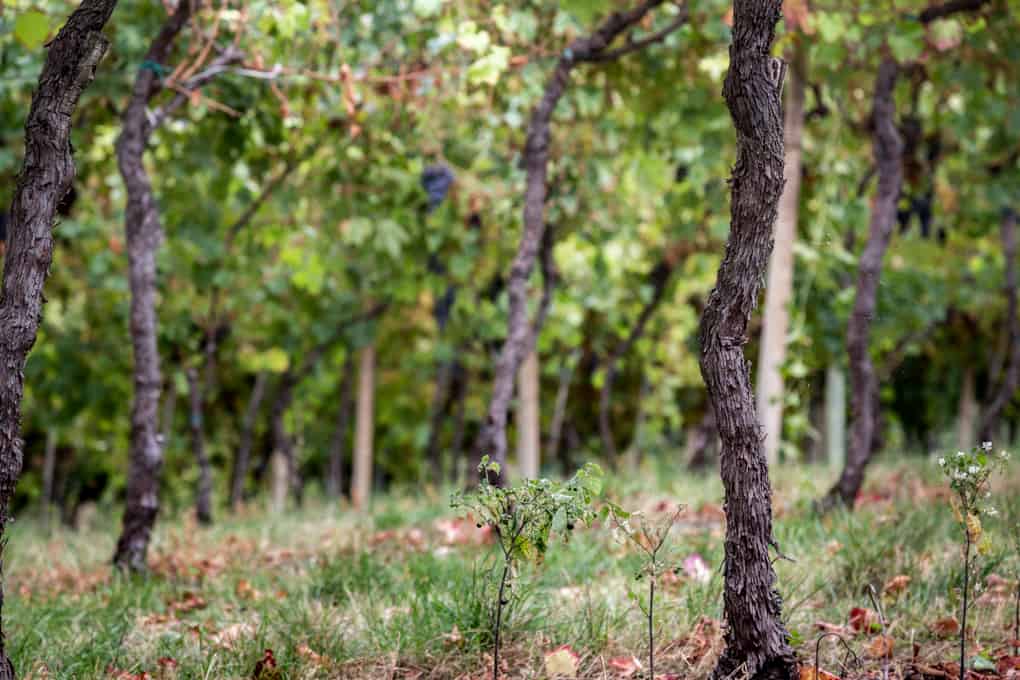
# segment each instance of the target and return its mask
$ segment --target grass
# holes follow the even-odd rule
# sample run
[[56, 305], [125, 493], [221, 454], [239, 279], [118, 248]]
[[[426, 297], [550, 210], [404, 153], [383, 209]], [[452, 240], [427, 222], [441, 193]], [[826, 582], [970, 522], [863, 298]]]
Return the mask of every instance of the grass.
[[[27, 518], [13, 526], [7, 551], [5, 619], [8, 644], [19, 673], [35, 678], [117, 678], [111, 671], [148, 672], [154, 678], [249, 678], [264, 649], [272, 649], [285, 678], [486, 678], [497, 554], [493, 545], [476, 545], [474, 524], [458, 525], [459, 535], [438, 522], [453, 517], [441, 492], [419, 501], [400, 493], [377, 498], [370, 515], [359, 516], [338, 505], [312, 500], [301, 509], [275, 517], [255, 507], [205, 530], [188, 518], [163, 519], [153, 543], [150, 578], [122, 577], [108, 568], [117, 529], [117, 510], [104, 511], [83, 531], [51, 530]], [[774, 472], [776, 535], [787, 560], [776, 561], [786, 620], [802, 658], [811, 659], [819, 622], [844, 625], [851, 607], [868, 607], [867, 585], [880, 591], [896, 575], [911, 577], [904, 591], [882, 597], [897, 662], [917, 657], [930, 664], [953, 659], [952, 642], [932, 632], [934, 621], [958, 615], [960, 572], [959, 534], [936, 468], [925, 460], [884, 465], [874, 470], [859, 511], [817, 518], [810, 507], [832, 475], [825, 469], [791, 465]], [[634, 579], [640, 558], [615, 541], [607, 527], [575, 532], [570, 543], [553, 545], [544, 564], [525, 567], [519, 580], [525, 592], [506, 620], [506, 678], [544, 678], [544, 653], [566, 643], [581, 655], [580, 677], [615, 678], [611, 659], [646, 655], [642, 614], [627, 593], [646, 589]], [[675, 561], [698, 552], [713, 569], [707, 582], [680, 577], [661, 584], [656, 607], [657, 669], [693, 679], [706, 675], [721, 646], [722, 554], [721, 488], [716, 477], [663, 476], [646, 473], [611, 481], [607, 492], [626, 507], [665, 512], [675, 502], [688, 505], [670, 540]], [[974, 605], [971, 650], [989, 652], [1007, 641], [1012, 605], [991, 593]], [[1013, 578], [1018, 566], [1003, 532], [993, 525], [993, 549], [980, 559], [980, 582], [992, 573]], [[1019, 495], [1020, 481], [1015, 476], [996, 487], [1000, 506]], [[826, 644], [822, 664], [836, 670], [835, 646]], [[863, 656], [870, 639], [860, 634], [850, 642]]]

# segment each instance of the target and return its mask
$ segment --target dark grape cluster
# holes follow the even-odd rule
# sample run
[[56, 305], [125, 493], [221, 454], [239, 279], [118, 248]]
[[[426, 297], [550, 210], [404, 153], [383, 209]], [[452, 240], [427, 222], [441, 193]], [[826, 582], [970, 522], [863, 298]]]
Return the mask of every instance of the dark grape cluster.
[[447, 195], [450, 187], [454, 181], [455, 175], [447, 165], [440, 163], [427, 166], [422, 172], [421, 183], [428, 195], [428, 211], [432, 212], [441, 204]]

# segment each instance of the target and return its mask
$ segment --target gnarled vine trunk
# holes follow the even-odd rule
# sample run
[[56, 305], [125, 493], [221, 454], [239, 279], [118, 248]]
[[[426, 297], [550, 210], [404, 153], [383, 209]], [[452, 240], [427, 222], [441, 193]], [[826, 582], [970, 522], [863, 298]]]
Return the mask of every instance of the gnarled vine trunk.
[[[135, 571], [145, 571], [147, 548], [159, 508], [159, 481], [163, 458], [162, 441], [158, 431], [160, 398], [162, 381], [158, 348], [156, 298], [156, 254], [163, 237], [163, 227], [150, 179], [144, 165], [144, 154], [155, 125], [149, 118], [148, 103], [163, 88], [155, 71], [149, 68], [139, 68], [132, 93], [123, 117], [122, 131], [116, 145], [117, 160], [127, 193], [125, 220], [131, 297], [130, 326], [134, 365], [133, 379], [134, 391], [131, 419], [131, 436], [125, 508], [122, 531], [116, 547], [114, 562], [118, 567]], [[165, 64], [176, 39], [192, 15], [193, 2], [185, 0], [167, 20], [145, 55], [146, 63]]]
[[878, 175], [877, 193], [872, 205], [868, 240], [859, 259], [855, 299], [847, 330], [847, 346], [849, 357], [851, 412], [850, 440], [845, 463], [839, 479], [822, 502], [822, 510], [840, 503], [851, 508], [863, 481], [865, 468], [871, 457], [876, 418], [878, 384], [870, 352], [870, 329], [877, 303], [877, 292], [883, 257], [888, 247], [896, 218], [896, 209], [902, 184], [902, 163], [903, 143], [897, 127], [894, 95], [899, 69], [895, 61], [887, 57], [880, 63], [875, 85], [872, 116], [873, 136], [873, 152]]
[[[523, 214], [523, 230], [517, 252], [512, 263], [508, 285], [509, 307], [506, 337], [496, 365], [492, 394], [484, 421], [474, 447], [475, 459], [487, 454], [505, 469], [507, 450], [506, 428], [508, 411], [514, 388], [514, 380], [521, 363], [533, 347], [542, 325], [542, 311], [533, 322], [527, 316], [528, 281], [533, 271], [546, 231], [544, 211], [548, 188], [548, 166], [551, 137], [550, 127], [553, 114], [569, 83], [573, 69], [580, 63], [609, 61], [661, 40], [687, 20], [686, 7], [682, 7], [672, 22], [660, 31], [616, 49], [608, 49], [614, 40], [634, 27], [665, 0], [645, 0], [633, 9], [613, 13], [590, 35], [575, 39], [563, 52], [547, 82], [541, 99], [531, 114], [522, 162], [526, 172], [526, 184]], [[502, 483], [505, 476], [499, 475], [495, 482]]]
[[730, 63], [722, 89], [737, 135], [737, 159], [731, 177], [731, 228], [727, 247], [701, 321], [700, 365], [721, 437], [721, 475], [725, 491], [726, 527], [724, 578], [725, 649], [713, 674], [717, 680], [734, 677], [791, 679], [797, 677], [797, 663], [781, 618], [781, 602], [769, 548], [775, 545], [772, 530], [771, 490], [768, 469], [744, 347], [749, 319], [754, 308], [773, 243], [773, 227], [783, 183], [783, 121], [781, 99], [785, 63], [770, 56], [776, 22], [780, 16], [781, 0], [735, 0]]
[[[83, 0], [51, 42], [26, 123], [24, 159], [11, 207], [6, 246], [0, 301], [0, 552], [6, 545], [5, 528], [10, 519], [10, 505], [22, 467], [21, 404], [24, 391], [24, 368], [27, 357], [36, 340], [39, 322], [42, 317], [43, 289], [52, 257], [53, 245], [52, 228], [57, 204], [70, 188], [75, 174], [70, 138], [73, 115], [81, 94], [91, 81], [109, 43], [101, 32], [117, 4], [115, 0]], [[8, 656], [0, 619], [0, 680], [15, 680], [15, 670]], [[3, 607], [3, 582], [0, 578], [0, 615]]]

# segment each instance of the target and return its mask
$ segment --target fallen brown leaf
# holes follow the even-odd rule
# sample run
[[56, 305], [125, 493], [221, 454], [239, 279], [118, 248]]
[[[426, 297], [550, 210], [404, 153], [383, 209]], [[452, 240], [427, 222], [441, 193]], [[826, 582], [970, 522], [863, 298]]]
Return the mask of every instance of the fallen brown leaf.
[[901, 593], [907, 589], [911, 581], [911, 577], [907, 575], [898, 575], [887, 582], [883, 587], [883, 593], [897, 598]]
[[815, 668], [812, 666], [806, 666], [802, 665], [799, 669], [799, 680], [840, 680], [839, 677], [823, 669], [819, 668], [816, 677]]
[[619, 657], [611, 658], [606, 662], [608, 667], [621, 677], [628, 678], [644, 668], [638, 658], [632, 655], [628, 657]]
[[874, 637], [868, 644], [865, 650], [866, 654], [873, 658], [891, 658], [894, 648], [894, 641], [891, 637], [879, 635]]
[[960, 626], [958, 621], [954, 616], [940, 618], [932, 624], [931, 629], [934, 634], [940, 637], [951, 637], [959, 634]]

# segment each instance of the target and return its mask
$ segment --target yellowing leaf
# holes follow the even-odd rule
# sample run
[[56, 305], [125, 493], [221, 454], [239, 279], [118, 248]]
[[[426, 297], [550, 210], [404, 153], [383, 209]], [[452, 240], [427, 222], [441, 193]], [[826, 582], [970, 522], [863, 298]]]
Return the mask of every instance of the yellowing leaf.
[[568, 645], [564, 645], [545, 654], [545, 666], [546, 674], [551, 678], [575, 678], [577, 674], [580, 658], [578, 654]]

